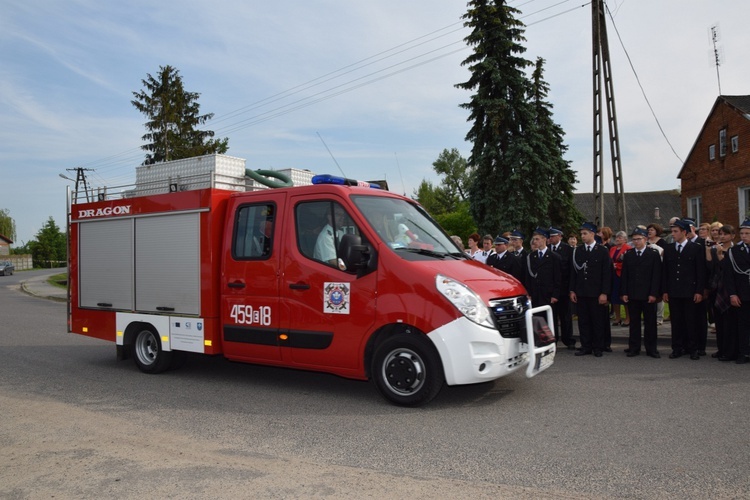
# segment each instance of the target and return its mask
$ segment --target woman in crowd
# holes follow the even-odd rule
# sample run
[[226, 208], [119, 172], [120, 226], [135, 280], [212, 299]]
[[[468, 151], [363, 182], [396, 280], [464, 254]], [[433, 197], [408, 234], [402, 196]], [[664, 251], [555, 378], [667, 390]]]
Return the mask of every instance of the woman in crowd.
[[607, 248], [607, 249], [611, 249], [613, 245], [612, 246], [611, 240], [613, 233], [612, 229], [604, 225], [597, 234], [601, 239], [601, 244]]
[[[611, 301], [614, 311], [614, 321], [612, 326], [629, 326], [630, 322], [627, 308], [625, 308], [625, 317], [623, 321], [621, 318], [621, 307], [623, 303], [620, 294], [620, 284], [622, 269], [622, 263], [625, 252], [632, 248], [627, 242], [627, 233], [623, 231], [618, 231], [615, 237], [615, 244], [611, 247], [609, 252], [614, 268]], [[602, 228], [602, 235], [604, 238], [604, 228]]]
[[569, 245], [573, 248], [576, 248], [578, 245], [578, 239], [576, 234], [575, 233], [571, 233], [568, 237], [567, 241]]
[[711, 241], [718, 243], [720, 242], [720, 229], [723, 225], [722, 223], [718, 222], [713, 222], [710, 226], [710, 237]]
[[655, 244], [663, 249], [666, 247], [667, 243], [661, 236], [663, 229], [659, 224], [653, 223], [647, 226], [648, 236], [647, 240], [649, 244]]
[[460, 249], [461, 251], [465, 253], [466, 251], [462, 241], [461, 237], [457, 235], [452, 235], [451, 238]]
[[466, 250], [466, 254], [473, 258], [474, 258], [475, 254], [482, 250], [479, 246], [481, 239], [480, 235], [477, 233], [472, 233], [468, 238], [468, 243], [469, 249]]
[[707, 223], [701, 223], [698, 229], [698, 236], [704, 240], [707, 244], [710, 241], [715, 241], [717, 240], [712, 240], [711, 235], [711, 225]]

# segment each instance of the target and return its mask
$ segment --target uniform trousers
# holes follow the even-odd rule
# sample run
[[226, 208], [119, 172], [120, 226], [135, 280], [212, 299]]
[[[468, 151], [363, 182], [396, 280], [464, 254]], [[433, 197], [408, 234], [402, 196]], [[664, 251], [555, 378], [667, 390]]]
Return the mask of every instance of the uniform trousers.
[[643, 315], [643, 344], [647, 353], [657, 352], [657, 334], [656, 303], [650, 303], [646, 300], [637, 300], [629, 299], [627, 306], [630, 318], [629, 341], [629, 348], [631, 352], [638, 352], [641, 348], [641, 315]]
[[669, 302], [671, 323], [671, 344], [673, 352], [691, 354], [697, 350], [697, 330], [698, 330], [696, 305], [692, 296], [687, 298], [669, 298]]
[[562, 340], [563, 344], [567, 346], [574, 346], [576, 341], [573, 335], [572, 315], [570, 306], [571, 304], [569, 297], [564, 295], [558, 300], [558, 302], [552, 305], [555, 325], [556, 342]]
[[737, 317], [738, 308], [730, 307], [722, 313], [717, 307], [715, 316], [714, 316], [716, 328], [716, 339], [719, 355], [724, 358], [733, 359], [737, 358], [738, 346]]
[[579, 330], [581, 345], [581, 349], [585, 351], [602, 351], [604, 347], [604, 331], [603, 326], [608, 320], [608, 306], [599, 304], [599, 296], [595, 297], [577, 297], [577, 309]]
[[740, 357], [745, 356], [750, 356], [750, 303], [743, 301], [741, 307], [737, 308], [732, 308], [737, 310], [737, 319], [738, 317], [737, 326], [738, 354]]

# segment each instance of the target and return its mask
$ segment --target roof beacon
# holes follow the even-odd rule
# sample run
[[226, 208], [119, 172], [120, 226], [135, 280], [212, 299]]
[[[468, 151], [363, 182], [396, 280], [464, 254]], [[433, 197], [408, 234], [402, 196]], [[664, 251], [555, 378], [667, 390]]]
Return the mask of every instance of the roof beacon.
[[378, 184], [336, 176], [325, 174], [317, 175], [312, 178], [312, 184], [331, 184], [351, 186], [367, 187], [375, 189], [381, 189]]

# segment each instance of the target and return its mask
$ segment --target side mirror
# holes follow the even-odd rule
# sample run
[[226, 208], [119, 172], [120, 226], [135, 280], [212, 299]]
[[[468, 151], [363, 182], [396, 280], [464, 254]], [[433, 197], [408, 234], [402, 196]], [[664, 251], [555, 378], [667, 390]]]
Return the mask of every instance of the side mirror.
[[361, 236], [352, 234], [344, 234], [339, 245], [339, 269], [343, 263], [344, 270], [355, 270], [359, 273], [368, 268], [371, 256], [370, 249], [367, 245], [363, 245]]

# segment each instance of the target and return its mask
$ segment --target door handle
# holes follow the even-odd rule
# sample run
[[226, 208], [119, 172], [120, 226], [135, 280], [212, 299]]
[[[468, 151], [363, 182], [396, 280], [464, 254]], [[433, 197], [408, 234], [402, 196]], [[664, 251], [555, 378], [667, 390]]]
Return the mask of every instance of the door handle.
[[293, 283], [289, 285], [290, 289], [297, 290], [306, 290], [310, 289], [310, 285], [306, 283], [300, 282], [296, 283]]
[[240, 281], [238, 281], [234, 282], [228, 283], [228, 287], [231, 288], [241, 289], [246, 287], [246, 285], [244, 282]]

